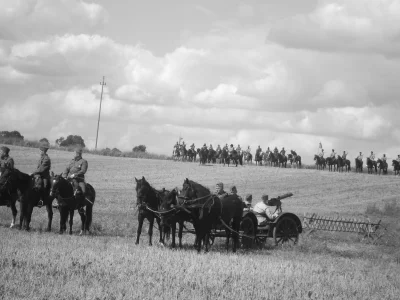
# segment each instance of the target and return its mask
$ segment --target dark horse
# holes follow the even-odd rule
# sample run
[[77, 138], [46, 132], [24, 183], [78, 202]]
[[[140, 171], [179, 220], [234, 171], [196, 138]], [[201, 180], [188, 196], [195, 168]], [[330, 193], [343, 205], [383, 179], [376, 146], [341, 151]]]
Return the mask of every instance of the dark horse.
[[228, 168], [230, 164], [231, 159], [233, 162], [233, 164], [235, 164], [237, 168], [239, 161], [239, 156], [237, 151], [236, 150], [232, 150], [229, 154], [225, 161], [226, 161], [227, 165], [228, 163]]
[[252, 164], [252, 154], [248, 151], [243, 151], [243, 158], [245, 162], [249, 164], [249, 163]]
[[[64, 178], [60, 175], [56, 175], [52, 174], [51, 179], [50, 197], [57, 198], [58, 202], [58, 207], [60, 214], [60, 234], [64, 233], [68, 227], [66, 225], [69, 214], [69, 226], [70, 224], [69, 234], [72, 234], [72, 229], [74, 212], [78, 207], [80, 203], [79, 197], [75, 197], [75, 190], [72, 182]], [[90, 227], [92, 222], [93, 210], [93, 206], [95, 201], [96, 193], [94, 189], [90, 184], [86, 183], [86, 195], [83, 204], [84, 209], [77, 210], [81, 218], [81, 230], [80, 235], [85, 234], [89, 231], [90, 233]]]
[[326, 162], [324, 158], [319, 156], [320, 155], [314, 155], [314, 160], [315, 162], [316, 160], [317, 170], [321, 170], [325, 169], [326, 165]]
[[190, 162], [194, 162], [196, 161], [196, 157], [197, 153], [194, 149], [191, 149], [187, 150], [187, 155], [188, 159]]
[[257, 150], [255, 154], [255, 156], [254, 160], [257, 166], [258, 165], [262, 165], [263, 154], [262, 151]]
[[281, 167], [281, 166], [286, 168], [287, 164], [287, 159], [286, 155], [284, 155], [280, 153], [278, 153], [278, 166]]
[[288, 159], [290, 162], [292, 166], [293, 162], [295, 163], [297, 167], [301, 167], [301, 156], [299, 155], [295, 155], [295, 153], [292, 149], [290, 154], [288, 154]]
[[378, 158], [377, 163], [379, 170], [379, 174], [380, 176], [382, 171], [383, 171], [383, 175], [387, 174], [388, 169], [388, 165], [387, 162], [381, 159], [379, 159]]
[[209, 163], [216, 163], [216, 151], [214, 149], [210, 149], [208, 150], [207, 161]]
[[152, 240], [154, 220], [155, 218], [158, 225], [159, 232], [160, 236], [159, 241], [162, 245], [163, 243], [162, 228], [160, 222], [160, 218], [157, 213], [162, 201], [162, 195], [165, 191], [158, 191], [152, 187], [146, 180], [143, 175], [142, 179], [136, 179], [136, 188], [138, 212], [138, 226], [137, 231], [136, 244], [139, 244], [139, 241], [141, 233], [144, 220], [146, 218], [149, 222], [149, 229], [148, 233], [149, 237], [149, 245], [152, 246]]
[[[11, 229], [15, 226], [16, 218], [18, 212], [16, 206], [16, 202], [22, 198], [24, 193], [29, 187], [31, 179], [29, 175], [22, 172], [17, 169], [11, 170], [0, 170], [1, 175], [0, 180], [1, 180], [0, 187], [0, 206], [6, 206], [11, 208], [12, 214], [12, 220], [10, 226]], [[20, 214], [20, 223], [23, 217], [23, 214]]]
[[359, 159], [356, 158], [355, 161], [356, 169], [356, 173], [359, 172], [361, 172], [362, 174], [363, 170], [363, 161]]
[[193, 217], [191, 212], [184, 208], [182, 206], [185, 200], [182, 198], [178, 198], [178, 194], [179, 194], [177, 189], [173, 189], [173, 190], [166, 193], [163, 198], [160, 206], [160, 210], [159, 214], [161, 218], [161, 222], [160, 224], [163, 229], [169, 227], [171, 228], [172, 234], [172, 240], [171, 247], [175, 249], [176, 243], [175, 239], [176, 233], [176, 222], [179, 226], [178, 236], [179, 240], [179, 247], [182, 248], [182, 237], [184, 225], [184, 222], [189, 222], [193, 223]]
[[372, 174], [373, 172], [373, 168], [375, 168], [375, 173], [377, 173], [377, 162], [372, 160], [368, 157], [367, 160], [367, 164], [368, 174]]
[[337, 159], [334, 157], [327, 157], [326, 160], [327, 163], [329, 168], [329, 171], [336, 171], [337, 163]]
[[50, 190], [50, 181], [48, 187], [44, 192], [43, 187], [43, 179], [38, 175], [31, 177], [29, 188], [26, 191], [21, 199], [20, 204], [21, 209], [20, 228], [24, 228], [29, 231], [30, 225], [33, 208], [38, 206], [41, 197], [43, 197], [43, 203], [46, 207], [47, 212], [48, 216], [48, 223], [46, 231], [51, 231], [52, 222], [53, 214], [52, 206], [52, 202], [54, 198], [49, 196]]
[[228, 159], [229, 154], [226, 148], [223, 148], [220, 155], [220, 163], [223, 163], [224, 167], [227, 162], [228, 162], [229, 158]]
[[210, 231], [214, 228], [221, 227], [225, 228], [226, 236], [226, 249], [229, 250], [229, 240], [231, 233], [233, 236], [233, 245], [232, 249], [235, 253], [239, 242], [239, 238], [238, 234], [244, 206], [243, 203], [237, 195], [226, 195], [219, 197], [210, 193], [210, 190], [196, 182], [186, 179], [183, 185], [183, 188], [179, 196], [187, 201], [184, 207], [190, 211], [191, 207], [195, 209], [193, 215], [195, 231], [196, 231], [196, 247], [199, 252], [201, 249], [201, 242], [204, 238], [205, 240], [204, 244], [208, 252], [208, 243]]
[[396, 175], [400, 175], [400, 165], [399, 161], [395, 160], [392, 160], [392, 165], [394, 168], [394, 173], [395, 177]]
[[207, 163], [208, 153], [208, 149], [206, 148], [199, 148], [198, 147], [197, 152], [199, 155], [199, 160], [201, 166], [201, 164], [205, 164]]
[[343, 172], [343, 168], [346, 167], [346, 172], [349, 172], [351, 168], [350, 163], [350, 161], [346, 159], [345, 161], [340, 155], [339, 155], [337, 159], [337, 171], [339, 172]]

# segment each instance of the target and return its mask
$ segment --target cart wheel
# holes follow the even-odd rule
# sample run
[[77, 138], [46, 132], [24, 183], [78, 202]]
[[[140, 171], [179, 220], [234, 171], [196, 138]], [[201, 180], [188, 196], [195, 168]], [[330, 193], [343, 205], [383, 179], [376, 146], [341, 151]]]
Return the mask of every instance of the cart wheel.
[[275, 245], [279, 245], [292, 246], [296, 244], [297, 244], [299, 235], [296, 222], [291, 218], [289, 217], [283, 217], [282, 219], [278, 221], [273, 230], [273, 236], [275, 243]]
[[240, 228], [245, 236], [242, 237], [242, 244], [244, 248], [251, 248], [253, 245], [255, 241], [256, 233], [255, 225], [253, 221], [250, 217], [246, 216], [242, 219]]

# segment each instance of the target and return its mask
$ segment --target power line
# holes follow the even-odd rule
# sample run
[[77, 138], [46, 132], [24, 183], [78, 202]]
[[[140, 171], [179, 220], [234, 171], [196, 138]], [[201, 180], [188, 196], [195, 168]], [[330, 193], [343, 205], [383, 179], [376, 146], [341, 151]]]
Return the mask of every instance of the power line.
[[101, 88], [101, 96], [99, 110], [98, 120], [97, 129], [96, 139], [95, 150], [97, 150], [97, 145], [98, 137], [99, 127], [101, 111], [102, 99], [103, 91], [103, 87], [107, 84], [104, 82], [104, 78], [105, 78], [103, 75], [103, 81], [99, 83], [101, 84], [99, 85], [103, 86]]

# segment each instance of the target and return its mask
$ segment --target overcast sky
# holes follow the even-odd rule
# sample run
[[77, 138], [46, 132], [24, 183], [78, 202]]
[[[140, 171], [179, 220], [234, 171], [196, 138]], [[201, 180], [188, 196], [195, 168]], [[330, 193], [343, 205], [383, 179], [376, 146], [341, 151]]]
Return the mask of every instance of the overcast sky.
[[321, 140], [326, 152], [347, 150], [353, 159], [360, 150], [365, 154], [373, 151], [380, 155], [386, 153], [391, 158], [399, 154], [400, 132], [400, 0], [304, 0], [300, 1], [172, 0], [167, 1], [107, 0], [86, 1], [66, 0], [0, 0], [0, 130], [17, 130], [28, 139], [47, 137], [53, 143], [58, 137], [73, 134], [81, 135], [89, 148], [94, 148], [101, 87], [99, 83], [104, 75], [107, 84], [104, 93], [98, 146], [130, 150], [136, 145], [145, 144], [150, 152], [170, 154], [180, 134], [187, 143], [203, 144], [234, 143], [255, 150], [256, 146], [295, 149], [309, 163]]

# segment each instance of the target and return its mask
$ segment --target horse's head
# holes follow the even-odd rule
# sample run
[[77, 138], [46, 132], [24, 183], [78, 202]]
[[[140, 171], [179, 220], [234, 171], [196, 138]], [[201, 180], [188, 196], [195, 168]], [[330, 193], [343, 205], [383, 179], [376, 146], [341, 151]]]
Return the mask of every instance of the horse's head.
[[186, 178], [183, 184], [183, 185], [182, 189], [178, 197], [180, 198], [187, 199], [192, 199], [197, 197], [197, 193], [195, 189], [193, 187], [191, 183], [188, 178]]
[[136, 179], [136, 176], [135, 178], [136, 184], [136, 188], [135, 188], [137, 196], [137, 206], [142, 207], [142, 206], [146, 206], [146, 200], [148, 195], [151, 190], [151, 186], [150, 185], [146, 180], [144, 176], [142, 176], [142, 179]]
[[52, 173], [51, 176], [51, 181], [50, 196], [55, 197], [56, 197], [59, 192], [60, 185], [62, 185], [62, 183], [66, 181], [61, 175], [54, 175], [53, 171]]
[[43, 180], [40, 175], [34, 175], [32, 179], [33, 189], [36, 191], [40, 191], [43, 187]]
[[314, 160], [318, 160], [318, 155], [314, 155]]

